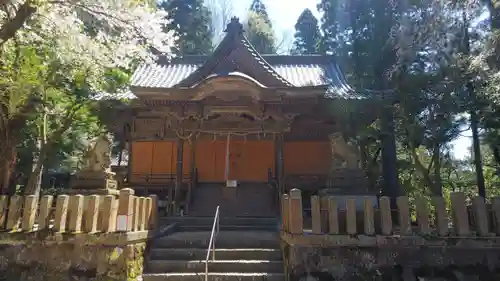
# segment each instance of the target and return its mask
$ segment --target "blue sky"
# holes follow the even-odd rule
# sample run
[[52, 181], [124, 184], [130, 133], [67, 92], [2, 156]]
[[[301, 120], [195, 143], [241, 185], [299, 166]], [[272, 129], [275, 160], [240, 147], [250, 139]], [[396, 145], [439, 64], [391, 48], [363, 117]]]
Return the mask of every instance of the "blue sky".
[[[309, 8], [319, 19], [319, 14], [316, 8], [316, 6], [319, 1], [313, 0], [262, 0], [267, 7], [268, 12], [273, 22], [273, 26], [275, 30], [278, 42], [283, 42], [282, 44], [286, 47], [290, 45], [293, 40], [294, 26], [298, 17], [305, 8]], [[454, 148], [453, 153], [456, 158], [463, 159], [466, 155], [470, 154], [471, 138], [471, 132], [468, 131], [463, 132], [461, 137], [452, 143]], [[241, 18], [245, 18], [252, 0], [235, 0], [233, 10], [235, 15]]]

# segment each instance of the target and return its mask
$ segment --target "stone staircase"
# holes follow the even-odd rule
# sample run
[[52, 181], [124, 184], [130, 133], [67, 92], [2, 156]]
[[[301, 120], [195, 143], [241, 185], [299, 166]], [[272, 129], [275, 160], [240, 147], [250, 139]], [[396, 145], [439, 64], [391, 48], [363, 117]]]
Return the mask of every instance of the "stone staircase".
[[228, 215], [240, 217], [271, 217], [277, 215], [277, 211], [276, 202], [273, 201], [275, 191], [265, 183], [239, 183], [238, 187], [231, 188], [227, 187], [222, 183], [202, 183], [197, 186], [193, 192], [192, 204], [189, 208], [189, 216], [206, 216], [213, 217], [216, 207], [220, 206], [221, 215]]
[[[279, 242], [278, 224], [276, 218], [221, 218], [220, 230], [215, 245], [215, 260], [212, 260], [212, 252], [208, 264], [208, 280], [213, 281], [284, 281], [284, 269]], [[205, 263], [212, 225], [214, 218], [190, 217], [164, 219], [162, 223], [178, 223], [177, 231], [167, 236], [159, 238], [153, 242], [143, 276], [143, 281], [165, 281], [169, 280], [182, 281], [205, 281]]]

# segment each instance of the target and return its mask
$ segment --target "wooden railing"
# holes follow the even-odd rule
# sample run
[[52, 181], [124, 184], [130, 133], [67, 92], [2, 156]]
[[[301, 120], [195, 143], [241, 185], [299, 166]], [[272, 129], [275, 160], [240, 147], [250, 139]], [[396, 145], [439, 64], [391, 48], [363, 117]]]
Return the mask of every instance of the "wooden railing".
[[[311, 219], [310, 227], [304, 227], [304, 223], [307, 219], [303, 215], [301, 190], [292, 189], [289, 194], [282, 195], [281, 205], [282, 221], [282, 231], [286, 233], [300, 235], [305, 233], [321, 235], [384, 235], [388, 236], [397, 235], [405, 236], [414, 235], [443, 237], [456, 236], [478, 236], [483, 237], [500, 236], [500, 198], [493, 198], [490, 205], [481, 197], [475, 197], [470, 200], [471, 204], [468, 206], [465, 194], [460, 192], [452, 193], [450, 197], [452, 203], [448, 211], [443, 197], [434, 197], [429, 200], [422, 198], [415, 199], [412, 207], [408, 197], [400, 197], [396, 198], [397, 209], [391, 209], [390, 197], [382, 197], [374, 204], [373, 197], [349, 198], [345, 200], [343, 208], [339, 208], [341, 197], [330, 196], [326, 197], [311, 196]], [[362, 204], [357, 204], [356, 200], [361, 200]], [[362, 208], [356, 207], [362, 205]]]
[[104, 233], [144, 231], [157, 229], [157, 199], [155, 195], [148, 197], [136, 197], [132, 189], [121, 189], [118, 199], [111, 195], [102, 196], [98, 195], [85, 196], [81, 195], [60, 195], [55, 198], [48, 195], [38, 200], [36, 196], [0, 196], [0, 230], [15, 232], [30, 232], [48, 230], [60, 233]]

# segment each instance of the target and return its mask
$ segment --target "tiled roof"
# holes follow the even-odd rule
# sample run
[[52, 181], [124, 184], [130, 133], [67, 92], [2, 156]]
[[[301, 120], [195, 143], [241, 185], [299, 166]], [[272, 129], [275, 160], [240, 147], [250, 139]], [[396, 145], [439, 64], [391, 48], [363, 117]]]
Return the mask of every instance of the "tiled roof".
[[355, 92], [348, 84], [338, 66], [331, 56], [312, 55], [298, 56], [266, 55], [259, 54], [244, 35], [243, 27], [238, 18], [232, 18], [226, 29], [226, 35], [214, 51], [211, 56], [187, 56], [171, 60], [161, 59], [154, 64], [141, 65], [133, 75], [131, 85], [137, 92], [142, 88], [187, 88], [194, 87], [209, 77], [218, 76], [226, 76], [236, 72], [249, 76], [260, 83], [262, 87], [297, 89], [303, 87], [316, 87], [321, 90], [325, 90], [325, 96], [332, 98], [357, 99], [366, 97]]
[[[278, 74], [294, 87], [324, 86], [329, 85], [328, 90], [325, 94], [330, 97], [349, 98], [363, 98], [364, 96], [356, 93], [348, 84], [342, 72], [339, 67], [331, 57], [325, 56], [295, 56], [263, 55], [262, 57], [273, 69]], [[170, 62], [160, 61], [155, 64], [141, 65], [135, 72], [132, 78], [131, 86], [135, 87], [150, 88], [173, 88], [199, 68], [209, 58], [205, 56], [186, 56], [182, 58], [175, 58]]]

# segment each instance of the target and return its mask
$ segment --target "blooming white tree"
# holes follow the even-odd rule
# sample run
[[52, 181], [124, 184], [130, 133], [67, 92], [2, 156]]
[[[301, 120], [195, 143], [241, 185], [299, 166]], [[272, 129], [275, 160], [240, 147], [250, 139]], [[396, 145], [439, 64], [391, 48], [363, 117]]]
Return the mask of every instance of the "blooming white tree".
[[28, 44], [39, 44], [47, 40], [52, 41], [60, 54], [63, 62], [74, 63], [89, 66], [95, 71], [103, 67], [131, 67], [130, 61], [143, 60], [152, 60], [157, 54], [169, 55], [176, 39], [174, 32], [164, 32], [163, 26], [168, 23], [166, 12], [162, 11], [156, 11], [145, 3], [141, 3], [131, 0], [55, 0], [51, 1], [37, 0], [0, 0], [0, 44], [2, 45], [17, 35], [22, 42]]
[[[77, 123], [86, 122], [93, 125], [97, 123], [91, 116], [91, 94], [110, 90], [106, 78], [115, 73], [113, 84], [123, 85], [122, 73], [129, 73], [136, 63], [152, 61], [159, 55], [169, 56], [176, 40], [174, 32], [165, 31], [165, 26], [168, 22], [166, 12], [156, 10], [154, 5], [148, 5], [147, 0], [0, 0], [0, 73], [0, 184], [5, 188], [8, 184], [17, 144], [20, 140], [20, 130], [31, 120], [36, 123], [38, 144], [33, 156], [36, 160], [27, 184], [27, 194], [38, 194], [40, 190], [40, 175], [45, 159], [54, 153], [54, 148], [64, 137], [69, 128]], [[112, 87], [116, 92], [121, 88]]]

